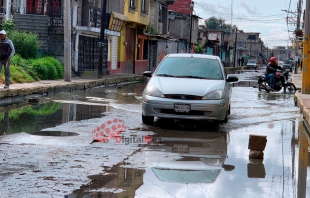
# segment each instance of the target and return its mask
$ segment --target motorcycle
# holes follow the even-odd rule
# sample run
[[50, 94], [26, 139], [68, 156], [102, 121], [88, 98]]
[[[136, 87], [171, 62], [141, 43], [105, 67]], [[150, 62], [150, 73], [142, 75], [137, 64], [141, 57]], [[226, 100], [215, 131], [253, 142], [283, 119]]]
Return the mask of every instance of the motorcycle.
[[[288, 93], [293, 94], [296, 92], [296, 87], [291, 81], [290, 83], [289, 74], [289, 70], [284, 70], [282, 71], [278, 71], [273, 75], [275, 75], [274, 82], [274, 88], [273, 90], [274, 92], [278, 92], [283, 88], [284, 93]], [[270, 79], [265, 76], [265, 74], [258, 76], [258, 88], [260, 92], [264, 91], [268, 93], [271, 91], [270, 88]]]

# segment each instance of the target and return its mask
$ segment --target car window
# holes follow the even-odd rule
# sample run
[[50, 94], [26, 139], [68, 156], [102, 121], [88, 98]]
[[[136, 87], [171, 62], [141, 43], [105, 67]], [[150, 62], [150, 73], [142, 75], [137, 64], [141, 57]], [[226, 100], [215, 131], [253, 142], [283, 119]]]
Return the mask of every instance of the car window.
[[220, 64], [217, 59], [195, 58], [173, 57], [167, 57], [162, 61], [157, 70], [154, 74], [158, 76], [177, 77], [202, 78], [209, 79], [223, 79], [223, 74], [221, 69]]

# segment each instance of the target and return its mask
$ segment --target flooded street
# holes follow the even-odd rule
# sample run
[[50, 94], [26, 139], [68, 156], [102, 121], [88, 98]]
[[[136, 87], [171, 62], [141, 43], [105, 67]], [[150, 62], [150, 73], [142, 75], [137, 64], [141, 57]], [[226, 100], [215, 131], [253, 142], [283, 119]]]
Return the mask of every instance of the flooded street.
[[[66, 197], [70, 198], [83, 197], [237, 197], [245, 198], [250, 197], [290, 198], [310, 196], [309, 167], [307, 136], [307, 125], [303, 124], [299, 108], [294, 105], [294, 95], [279, 93], [259, 93], [251, 77], [247, 77], [246, 82], [239, 82], [233, 88], [231, 112], [227, 123], [221, 124], [199, 121], [156, 119], [153, 127], [141, 123], [141, 97], [145, 84], [131, 84], [97, 88], [89, 90], [58, 94], [40, 99], [40, 104], [31, 104], [18, 108], [7, 108], [6, 112], [0, 113], [1, 122], [0, 149], [0, 197]], [[249, 134], [268, 137], [263, 160], [249, 158]]]

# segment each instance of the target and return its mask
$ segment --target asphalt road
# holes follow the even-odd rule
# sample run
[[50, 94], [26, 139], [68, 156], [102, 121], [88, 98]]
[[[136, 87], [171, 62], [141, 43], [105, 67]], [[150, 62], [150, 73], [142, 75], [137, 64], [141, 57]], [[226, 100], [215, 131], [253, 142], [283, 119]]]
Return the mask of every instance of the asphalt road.
[[[202, 122], [158, 119], [153, 126], [141, 124], [141, 96], [145, 84], [133, 84], [120, 87], [105, 87], [70, 93], [57, 94], [49, 98], [42, 98], [39, 104], [7, 112], [9, 123], [17, 123], [7, 127], [7, 132], [0, 137], [0, 190], [2, 197], [81, 197], [98, 196], [159, 197], [244, 197], [297, 197], [297, 192], [304, 181], [300, 181], [297, 176], [298, 158], [298, 134], [302, 119], [291, 95], [278, 93], [268, 94], [260, 93], [247, 81], [233, 87], [233, 94], [230, 117], [228, 123], [217, 125], [211, 122]], [[264, 152], [264, 160], [249, 159], [248, 141], [250, 134], [267, 136], [267, 145]], [[52, 105], [56, 111], [50, 111], [50, 115], [37, 115], [29, 122], [29, 111], [44, 112]], [[120, 134], [113, 133], [113, 126], [123, 128]], [[103, 142], [93, 141], [99, 137], [103, 137]], [[306, 192], [310, 185], [306, 184], [308, 188], [302, 189]], [[0, 125], [5, 125], [4, 118]]]

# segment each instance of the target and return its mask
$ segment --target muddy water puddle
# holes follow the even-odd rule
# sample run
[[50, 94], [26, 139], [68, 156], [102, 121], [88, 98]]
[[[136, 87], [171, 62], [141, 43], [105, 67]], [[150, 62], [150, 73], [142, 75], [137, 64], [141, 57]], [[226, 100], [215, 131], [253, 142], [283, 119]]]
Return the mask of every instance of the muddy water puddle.
[[65, 136], [65, 132], [44, 132], [44, 134], [39, 132], [43, 129], [63, 124], [72, 121], [78, 121], [102, 117], [107, 110], [109, 109], [105, 106], [99, 106], [64, 103], [50, 102], [37, 106], [31, 106], [0, 113], [0, 117], [2, 117], [0, 124], [0, 130], [4, 136], [4, 134], [10, 134], [24, 132], [31, 133], [37, 135], [46, 135]]
[[[267, 123], [235, 130], [228, 133], [210, 132], [200, 132], [189, 130], [177, 131], [168, 130], [152, 135], [157, 142], [142, 145], [140, 150], [113, 167], [105, 167], [102, 174], [90, 176], [91, 182], [72, 192], [68, 197], [78, 197], [103, 196], [108, 195], [132, 197], [237, 197], [243, 198], [260, 195], [260, 197], [307, 197], [310, 185], [307, 180], [310, 164], [305, 165], [306, 160], [308, 164], [308, 152], [304, 152], [304, 157], [300, 159], [298, 138], [301, 138], [300, 133], [305, 130], [295, 121]], [[248, 144], [249, 140], [249, 134], [267, 136], [267, 142], [263, 159], [257, 159], [249, 158]], [[297, 196], [298, 193], [305, 196]]]

